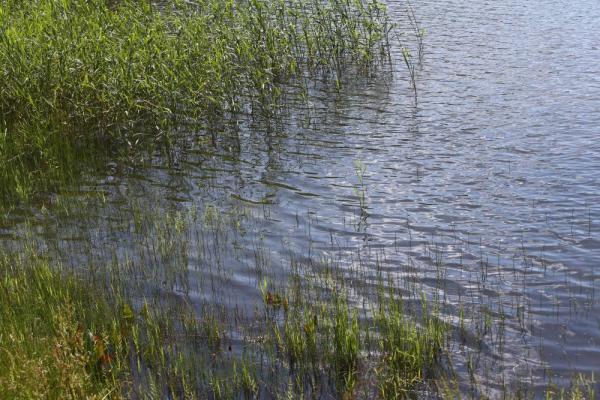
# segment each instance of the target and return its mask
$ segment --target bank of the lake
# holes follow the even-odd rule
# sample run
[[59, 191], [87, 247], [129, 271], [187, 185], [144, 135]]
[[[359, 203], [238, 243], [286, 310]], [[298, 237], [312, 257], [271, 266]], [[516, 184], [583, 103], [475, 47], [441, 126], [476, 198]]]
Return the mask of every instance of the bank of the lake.
[[386, 7], [369, 0], [146, 1], [0, 0], [0, 120], [0, 391], [0, 398], [358, 398], [521, 398], [592, 399], [600, 393], [597, 359], [600, 346], [598, 282], [600, 205], [599, 82], [598, 52], [600, 8], [594, 0], [575, 2], [458, 0], [409, 2], [389, 0]]

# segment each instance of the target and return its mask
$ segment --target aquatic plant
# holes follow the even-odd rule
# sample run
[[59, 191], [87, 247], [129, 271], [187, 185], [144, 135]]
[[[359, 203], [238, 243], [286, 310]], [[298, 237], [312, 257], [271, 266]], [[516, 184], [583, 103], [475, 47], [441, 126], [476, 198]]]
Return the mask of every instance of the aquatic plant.
[[134, 150], [150, 143], [169, 142], [177, 131], [193, 132], [207, 127], [213, 138], [223, 120], [243, 111], [271, 115], [276, 112], [286, 83], [303, 84], [308, 77], [332, 76], [338, 86], [349, 69], [359, 74], [373, 70], [388, 50], [385, 39], [391, 28], [383, 4], [376, 1], [333, 0], [329, 1], [267, 0], [235, 1], [205, 0], [179, 1], [156, 4], [148, 1], [64, 0], [1, 0], [0, 6], [0, 195], [26, 198], [35, 191], [50, 189], [61, 182], [68, 182], [80, 174], [80, 169], [107, 154], [135, 154]]
[[[45, 398], [49, 399], [122, 398], [122, 382], [118, 373], [123, 369], [126, 356], [123, 352], [121, 330], [125, 324], [113, 313], [98, 291], [91, 289], [73, 277], [64, 278], [55, 264], [52, 268], [44, 258], [33, 258], [26, 261], [17, 257], [10, 258], [4, 253], [0, 262], [0, 350], [0, 399], [24, 399]], [[118, 355], [122, 356], [120, 360], [113, 359]]]
[[[223, 253], [236, 250], [233, 243], [253, 228], [255, 208], [224, 209], [215, 205], [163, 210], [157, 198], [128, 199], [128, 204], [111, 214], [112, 219], [97, 218], [89, 209], [106, 206], [104, 196], [82, 198], [65, 195], [56, 199], [56, 215], [81, 221], [75, 246], [52, 234], [38, 236], [40, 228], [53, 231], [53, 224], [41, 223], [36, 217], [21, 229], [22, 241], [0, 241], [0, 346], [0, 398], [39, 398], [100, 397], [113, 398], [329, 398], [417, 398], [432, 394], [443, 398], [484, 397], [531, 398], [531, 383], [516, 384], [503, 376], [496, 393], [486, 392], [485, 367], [481, 362], [482, 343], [502, 347], [505, 339], [505, 319], [517, 329], [529, 312], [525, 303], [513, 305], [524, 316], [510, 315], [507, 308], [494, 317], [489, 308], [465, 298], [455, 321], [441, 310], [448, 305], [435, 296], [426, 297], [419, 286], [413, 286], [409, 274], [399, 279], [365, 254], [352, 268], [339, 268], [334, 257], [291, 259], [284, 275], [270, 267], [268, 256], [259, 256], [247, 271], [250, 278], [246, 293], [255, 303], [229, 297], [232, 274]], [[574, 376], [572, 385], [536, 382], [549, 398], [592, 398], [598, 388], [593, 376]], [[465, 377], [454, 373], [452, 363], [462, 358], [462, 340], [474, 341], [465, 354]], [[100, 240], [90, 227], [100, 225], [107, 237], [121, 237], [116, 249], [112, 241]], [[269, 253], [263, 242], [255, 242], [256, 253]], [[443, 265], [438, 265], [438, 285], [443, 283]], [[65, 385], [53, 385], [59, 378]]]
[[[243, 311], [209, 303], [194, 303], [185, 295], [192, 284], [188, 243], [195, 243], [194, 247], [210, 249], [212, 240], [222, 241], [221, 232], [228, 216], [206, 221], [202, 231], [188, 222], [198, 218], [196, 210], [185, 213], [174, 211], [161, 216], [133, 218], [129, 229], [136, 237], [128, 254], [119, 256], [115, 253], [104, 262], [93, 256], [95, 244], [91, 240], [80, 244], [91, 258], [84, 264], [76, 263], [68, 267], [45, 255], [33, 239], [24, 247], [0, 251], [0, 315], [4, 323], [0, 328], [0, 336], [5, 351], [0, 357], [0, 381], [8, 397], [20, 391], [48, 398], [88, 397], [125, 398], [158, 398], [166, 396], [177, 398], [230, 398], [240, 395], [253, 397], [259, 393], [275, 396], [326, 393], [346, 398], [360, 392], [373, 392], [375, 380], [365, 380], [366, 373], [382, 382], [384, 375], [375, 371], [390, 362], [383, 356], [397, 344], [390, 342], [383, 347], [368, 338], [386, 340], [392, 325], [386, 313], [374, 319], [361, 317], [352, 298], [332, 271], [313, 272], [306, 266], [297, 265], [290, 279], [277, 282], [263, 279], [257, 289], [262, 301], [251, 320], [244, 316]], [[434, 326], [430, 322], [420, 326], [411, 315], [397, 313], [388, 316], [416, 335], [427, 339], [436, 335], [425, 331]], [[218, 299], [219, 288], [227, 284], [227, 270], [214, 265], [215, 280], [208, 285], [195, 281], [207, 289], [211, 299]], [[374, 310], [391, 310], [399, 299], [395, 296], [372, 298]], [[401, 349], [416, 359], [423, 359], [428, 350], [414, 346]], [[48, 373], [43, 380], [31, 381], [36, 372], [21, 366], [36, 365]], [[77, 362], [55, 356], [49, 343], [55, 343]], [[403, 388], [408, 394], [428, 377], [422, 375]], [[53, 378], [73, 383], [53, 392]], [[243, 348], [235, 344], [233, 337], [243, 337]], [[164, 297], [165, 290], [182, 296]], [[404, 361], [397, 361], [395, 367], [404, 369]], [[60, 367], [70, 361], [70, 370]], [[139, 214], [134, 207], [130, 215]]]
[[381, 302], [382, 306], [376, 311], [376, 317], [377, 331], [379, 335], [379, 348], [384, 357], [378, 370], [378, 389], [382, 398], [390, 399], [407, 398], [411, 397], [416, 386], [421, 385], [428, 378], [432, 378], [439, 367], [442, 351], [446, 340], [445, 338], [447, 327], [433, 315], [428, 313], [426, 300], [422, 300], [423, 327], [419, 328], [414, 322], [407, 318], [402, 305], [402, 299], [395, 296], [388, 301]]

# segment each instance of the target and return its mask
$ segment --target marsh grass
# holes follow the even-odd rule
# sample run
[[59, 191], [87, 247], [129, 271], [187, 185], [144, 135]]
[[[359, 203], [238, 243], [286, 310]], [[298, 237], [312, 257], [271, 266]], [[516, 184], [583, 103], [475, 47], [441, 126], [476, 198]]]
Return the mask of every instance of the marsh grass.
[[426, 300], [422, 299], [422, 327], [418, 327], [411, 319], [407, 319], [402, 304], [402, 299], [394, 296], [392, 301], [380, 302], [382, 305], [377, 311], [375, 320], [379, 336], [379, 346], [383, 359], [378, 373], [380, 378], [378, 383], [380, 395], [384, 398], [400, 398], [409, 397], [412, 390], [426, 380], [435, 376], [435, 372], [440, 366], [448, 328], [434, 315], [428, 313]]
[[[188, 242], [210, 251], [212, 241], [227, 240], [221, 235], [226, 226], [239, 226], [228, 219], [244, 218], [240, 214], [216, 216], [211, 206], [204, 211], [176, 212], [132, 222], [131, 233], [136, 231], [136, 224], [144, 228], [130, 254], [109, 256], [105, 263], [93, 257], [84, 262], [61, 266], [54, 257], [48, 257], [33, 241], [21, 249], [2, 250], [0, 292], [2, 353], [0, 379], [6, 398], [24, 392], [23, 398], [207, 398], [278, 398], [289, 394], [292, 398], [332, 396], [340, 398], [389, 397], [390, 393], [382, 389], [396, 369], [413, 379], [395, 383], [403, 397], [409, 397], [434, 375], [434, 365], [426, 364], [439, 350], [428, 340], [417, 339], [436, 337], [431, 323], [396, 306], [402, 300], [392, 292], [384, 294], [384, 282], [380, 282], [382, 296], [371, 298], [372, 304], [362, 311], [345, 285], [332, 270], [315, 271], [307, 265], [296, 264], [290, 277], [284, 280], [272, 280], [266, 267], [260, 268], [263, 279], [257, 287], [259, 299], [252, 316], [245, 316], [243, 311], [208, 302], [193, 302], [186, 293], [203, 290], [192, 285]], [[228, 283], [227, 271], [216, 266], [213, 271], [219, 278], [203, 286], [211, 299], [218, 299], [217, 291]], [[401, 346], [405, 359], [387, 357], [396, 351], [394, 346]], [[203, 225], [207, 233], [199, 233], [191, 220]], [[91, 256], [93, 243], [82, 242], [86, 252]], [[410, 335], [389, 340], [392, 332]], [[435, 346], [443, 346], [444, 332], [435, 326], [442, 338]], [[43, 371], [43, 379], [35, 379], [38, 370]], [[65, 386], [54, 385], [59, 379]], [[411, 360], [427, 360], [420, 364]]]
[[[256, 354], [271, 355], [267, 364], [288, 369], [296, 379], [293, 393], [316, 393], [326, 387], [342, 396], [352, 396], [359, 380], [359, 364], [367, 364], [363, 329], [372, 329], [359, 322], [358, 316], [341, 294], [337, 294], [332, 306], [322, 303], [302, 302], [293, 306], [285, 305], [285, 296], [267, 293], [264, 306], [266, 314], [275, 317], [274, 311], [283, 313], [283, 322], [271, 318], [264, 344], [252, 349], [252, 354], [234, 354], [226, 346], [226, 330], [222, 328], [223, 316], [209, 311], [198, 316], [182, 305], [166, 305], [156, 298], [145, 300], [140, 308], [134, 309], [113, 283], [111, 289], [50, 265], [44, 258], [33, 255], [25, 261], [5, 257], [0, 264], [2, 269], [1, 292], [3, 296], [1, 314], [3, 323], [0, 332], [3, 350], [0, 356], [0, 394], [5, 398], [73, 398], [123, 398], [134, 394], [142, 398], [157, 398], [166, 395], [176, 398], [202, 398], [207, 395], [217, 398], [231, 398], [241, 395], [253, 397], [262, 389], [276, 394], [277, 386], [270, 386], [266, 376], [261, 376]], [[268, 352], [268, 343], [275, 345], [276, 353]], [[405, 327], [410, 328], [403, 316], [394, 315], [404, 320]], [[403, 351], [420, 351], [415, 348]]]
[[[121, 397], [122, 382], [118, 375], [122, 366], [112, 360], [112, 354], [121, 354], [119, 337], [123, 321], [117, 318], [98, 291], [90, 288], [73, 277], [64, 278], [56, 267], [51, 268], [47, 260], [40, 258], [33, 258], [27, 261], [4, 256], [0, 261], [0, 368], [0, 399], [76, 399], [87, 398], [96, 399]], [[108, 342], [117, 345], [109, 351]]]
[[[367, 398], [398, 399], [437, 396], [444, 398], [499, 397], [479, 389], [482, 370], [476, 347], [468, 357], [473, 386], [466, 389], [453, 370], [454, 346], [451, 336], [469, 333], [480, 341], [503, 332], [485, 308], [471, 309], [466, 303], [459, 323], [446, 321], [441, 300], [414, 289], [377, 267], [377, 275], [364, 278], [366, 258], [353, 269], [339, 268], [333, 260], [312, 258], [302, 261], [291, 258], [288, 275], [275, 275], [267, 256], [258, 256], [247, 272], [256, 278], [254, 304], [229, 303], [221, 294], [230, 287], [232, 276], [223, 252], [233, 251], [232, 244], [252, 230], [252, 211], [239, 207], [225, 212], [214, 205], [161, 211], [146, 207], [156, 204], [157, 199], [138, 199], [105, 222], [108, 236], [127, 238], [114, 249], [91, 232], [78, 236], [76, 247], [52, 242], [59, 238], [36, 239], [36, 223], [23, 229], [23, 241], [11, 248], [3, 244], [0, 261], [0, 330], [0, 392], [0, 398], [137, 398], [141, 399], [324, 398]], [[575, 376], [571, 388], [548, 383], [545, 394], [548, 399], [592, 399], [598, 386], [590, 376]], [[83, 215], [81, 201], [68, 202], [68, 197], [61, 203], [66, 218], [86, 218], [85, 232], [96, 217]], [[532, 398], [536, 393], [528, 386], [507, 385], [499, 389], [505, 398]], [[256, 254], [269, 253], [262, 242], [256, 242]], [[355, 279], [369, 284], [356, 286]]]
[[382, 4], [376, 1], [329, 0], [325, 1], [269, 0], [229, 1], [211, 0], [178, 1], [155, 4], [148, 1], [60, 0], [1, 0], [0, 10], [0, 196], [26, 198], [36, 191], [50, 190], [58, 184], [72, 182], [96, 156], [111, 154], [135, 154], [134, 150], [150, 143], [167, 143], [172, 140], [175, 128], [185, 125], [188, 132], [206, 129], [215, 137], [218, 125], [242, 111], [270, 115], [277, 112], [285, 85], [293, 80], [300, 84], [320, 76], [330, 76], [338, 87], [344, 74], [369, 74], [387, 55], [386, 37], [392, 28]]

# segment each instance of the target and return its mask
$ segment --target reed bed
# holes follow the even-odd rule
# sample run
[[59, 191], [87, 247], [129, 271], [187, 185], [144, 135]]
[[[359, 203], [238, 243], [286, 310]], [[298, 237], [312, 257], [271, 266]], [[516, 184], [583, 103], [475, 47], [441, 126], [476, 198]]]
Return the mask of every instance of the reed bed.
[[[138, 265], [113, 265], [109, 284], [86, 267], [84, 273], [51, 262], [36, 252], [19, 257], [4, 252], [0, 264], [0, 313], [3, 323], [0, 329], [0, 397], [15, 399], [141, 398], [146, 399], [171, 398], [175, 399], [288, 398], [309, 398], [328, 396], [340, 398], [408, 398], [423, 390], [426, 380], [434, 376], [435, 364], [444, 346], [445, 328], [432, 320], [422, 326], [395, 306], [402, 298], [382, 296], [376, 320], [363, 320], [342, 289], [322, 290], [316, 275], [308, 279], [295, 276], [290, 285], [274, 286], [266, 281], [261, 285], [262, 303], [251, 321], [225, 309], [207, 306], [199, 313], [183, 300], [165, 300], [157, 294], [141, 297], [138, 291], [131, 291], [131, 283], [149, 285], [130, 272], [142, 267]], [[239, 345], [232, 339], [237, 335], [244, 335], [243, 345]]]
[[392, 30], [383, 4], [373, 0], [247, 0], [241, 1], [193, 0], [153, 3], [149, 1], [65, 0], [1, 0], [0, 6], [0, 195], [27, 199], [32, 193], [51, 189], [59, 183], [71, 181], [98, 156], [109, 154], [131, 154], [143, 144], [168, 141], [175, 129], [185, 123], [187, 132], [211, 129], [212, 136], [224, 119], [241, 112], [258, 112], [272, 115], [281, 104], [280, 99], [286, 83], [305, 84], [306, 79], [328, 76], [338, 85], [346, 72], [367, 73], [386, 59], [388, 34]]

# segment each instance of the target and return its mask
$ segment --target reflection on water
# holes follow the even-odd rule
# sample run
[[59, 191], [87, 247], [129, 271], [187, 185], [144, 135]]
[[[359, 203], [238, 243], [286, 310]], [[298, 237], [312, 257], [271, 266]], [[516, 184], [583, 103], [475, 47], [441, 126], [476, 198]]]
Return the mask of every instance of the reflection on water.
[[[197, 209], [203, 219], [226, 217], [227, 222], [209, 235], [199, 231], [186, 245], [187, 260], [155, 260], [157, 264], [173, 262], [193, 272], [188, 282], [173, 285], [196, 301], [220, 302], [232, 308], [256, 303], [258, 286], [265, 272], [284, 278], [294, 260], [326, 260], [347, 271], [356, 287], [357, 305], [378, 272], [383, 270], [417, 298], [421, 290], [442, 301], [446, 318], [457, 328], [451, 350], [455, 354], [457, 371], [466, 383], [470, 370], [488, 391], [524, 377], [541, 386], [548, 375], [568, 379], [574, 371], [598, 373], [600, 356], [600, 310], [595, 292], [600, 276], [594, 268], [600, 264], [600, 35], [600, 2], [589, 0], [575, 2], [453, 0], [445, 2], [421, 1], [413, 5], [427, 33], [423, 63], [417, 67], [418, 103], [414, 101], [403, 65], [398, 61], [392, 78], [385, 72], [371, 79], [347, 83], [339, 94], [317, 83], [310, 89], [310, 108], [291, 102], [282, 122], [266, 130], [264, 122], [241, 120], [235, 140], [224, 134], [215, 148], [199, 134], [179, 147], [170, 163], [158, 155], [142, 163], [110, 163], [109, 172], [72, 196], [83, 205], [87, 191], [103, 193], [104, 202], [66, 216], [39, 211], [39, 236], [72, 262], [88, 256], [77, 243], [91, 240], [98, 256], [125, 256], [135, 230], [135, 213], [154, 215]], [[8, 227], [0, 232], [6, 243], [19, 238], [19, 231]], [[403, 23], [404, 5], [391, 0], [391, 11]], [[218, 290], [213, 290], [216, 275], [224, 280]], [[401, 60], [400, 47], [395, 49], [395, 58]]]

